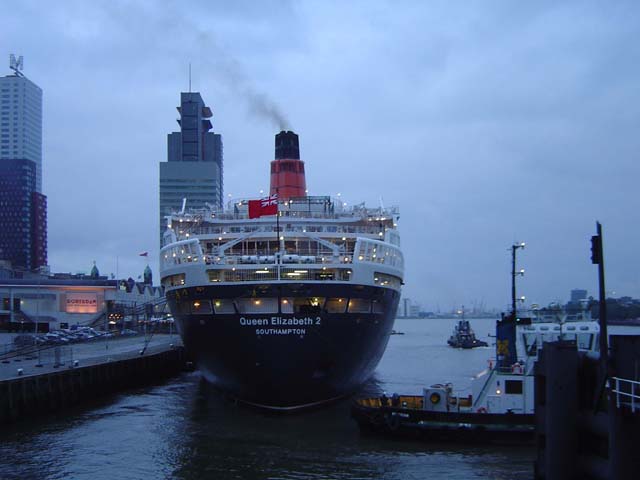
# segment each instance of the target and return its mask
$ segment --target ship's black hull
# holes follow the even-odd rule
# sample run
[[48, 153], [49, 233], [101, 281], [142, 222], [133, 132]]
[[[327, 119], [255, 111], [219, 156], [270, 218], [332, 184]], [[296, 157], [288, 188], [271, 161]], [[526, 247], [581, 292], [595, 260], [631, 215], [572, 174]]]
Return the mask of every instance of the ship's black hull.
[[[316, 405], [349, 394], [370, 377], [384, 352], [392, 329], [399, 299], [399, 292], [387, 288], [341, 284], [336, 285], [280, 283], [276, 284], [190, 287], [168, 292], [167, 299], [186, 347], [195, 358], [205, 378], [238, 399], [261, 407], [277, 409], [293, 409]], [[301, 297], [352, 298], [378, 301], [378, 313], [328, 313], [325, 309], [301, 313], [260, 313], [194, 314], [186, 313], [185, 305], [202, 300], [250, 298], [297, 298]]]

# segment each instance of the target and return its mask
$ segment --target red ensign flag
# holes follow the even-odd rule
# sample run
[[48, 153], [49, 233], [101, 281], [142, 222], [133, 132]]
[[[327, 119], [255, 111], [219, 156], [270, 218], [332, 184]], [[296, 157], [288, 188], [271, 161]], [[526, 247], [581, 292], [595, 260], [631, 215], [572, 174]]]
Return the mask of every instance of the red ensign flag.
[[258, 218], [265, 215], [276, 215], [278, 211], [278, 206], [277, 193], [268, 197], [263, 198], [259, 200], [248, 200], [248, 211], [250, 219], [254, 218]]

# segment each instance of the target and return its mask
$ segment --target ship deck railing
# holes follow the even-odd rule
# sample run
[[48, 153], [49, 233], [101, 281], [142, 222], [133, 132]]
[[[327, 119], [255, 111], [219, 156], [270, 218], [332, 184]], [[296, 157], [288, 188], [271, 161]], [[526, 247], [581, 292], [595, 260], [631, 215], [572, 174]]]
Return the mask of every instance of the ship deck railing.
[[[285, 254], [281, 255], [279, 264], [284, 265], [307, 264], [348, 264], [353, 263], [354, 252], [350, 251], [340, 255], [326, 254], [322, 254], [307, 252], [292, 254]], [[275, 253], [251, 253], [249, 254], [227, 254], [223, 256], [219, 256], [208, 254], [205, 255], [205, 263], [209, 265], [221, 264], [224, 265], [247, 265], [266, 264], [273, 265], [277, 264]]]
[[[360, 206], [354, 206], [350, 208], [339, 207], [317, 208], [300, 208], [300, 204], [291, 204], [281, 202], [278, 207], [282, 217], [292, 217], [322, 219], [347, 220], [381, 221], [390, 220], [399, 213], [399, 208], [395, 206], [382, 208], [368, 208]], [[249, 220], [247, 204], [242, 204], [239, 209], [237, 202], [232, 207], [225, 210], [203, 208], [199, 209], [192, 209], [187, 213], [172, 212], [171, 217], [179, 221], [181, 219], [188, 222], [228, 220]]]
[[636, 413], [636, 411], [640, 411], [640, 382], [634, 380], [617, 377], [611, 377], [610, 382], [613, 382], [614, 388], [610, 391], [616, 395], [616, 407], [619, 409], [624, 407], [629, 408], [631, 412]]

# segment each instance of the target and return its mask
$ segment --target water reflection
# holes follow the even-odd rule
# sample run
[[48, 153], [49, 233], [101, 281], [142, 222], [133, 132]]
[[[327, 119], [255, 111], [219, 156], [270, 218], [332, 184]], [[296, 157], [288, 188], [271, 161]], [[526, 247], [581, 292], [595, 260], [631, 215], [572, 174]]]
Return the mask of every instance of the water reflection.
[[[438, 476], [445, 479], [488, 478], [531, 478], [533, 451], [529, 449], [476, 447], [397, 441], [361, 435], [349, 415], [350, 401], [342, 401], [327, 408], [298, 415], [275, 416], [234, 404], [201, 380], [197, 372], [183, 375], [164, 385], [146, 388], [107, 398], [100, 402], [53, 417], [5, 429], [0, 434], [0, 479], [141, 479], [170, 478], [184, 480], [209, 479], [405, 479]], [[452, 379], [466, 382], [489, 352], [463, 352], [439, 347], [440, 336], [445, 342], [450, 329], [447, 323], [434, 330], [434, 325], [412, 324], [402, 324], [405, 335], [393, 337], [376, 377], [362, 388], [368, 394], [379, 395], [383, 390], [414, 393], [427, 383]]]

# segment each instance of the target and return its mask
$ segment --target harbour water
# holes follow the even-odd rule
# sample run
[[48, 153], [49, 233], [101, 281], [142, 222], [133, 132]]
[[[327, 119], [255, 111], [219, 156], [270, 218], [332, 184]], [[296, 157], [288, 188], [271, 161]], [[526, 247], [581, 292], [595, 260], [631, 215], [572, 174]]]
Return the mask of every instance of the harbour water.
[[[148, 479], [165, 478], [189, 480], [206, 479], [415, 479], [421, 478], [464, 479], [472, 478], [517, 479], [533, 477], [534, 448], [519, 448], [417, 443], [362, 436], [349, 416], [349, 400], [319, 410], [291, 416], [270, 415], [233, 404], [201, 380], [198, 372], [182, 374], [165, 384], [131, 391], [103, 399], [97, 403], [4, 428], [0, 435], [0, 479]], [[364, 386], [361, 394], [418, 393], [423, 386], [450, 380], [457, 387], [468, 387], [473, 375], [485, 368], [494, 351], [492, 347], [460, 351], [447, 346], [446, 341], [456, 323], [454, 319], [420, 320], [398, 319], [394, 328], [404, 335], [393, 335], [374, 379]], [[478, 338], [487, 340], [487, 335], [495, 330], [495, 319], [470, 319]]]

